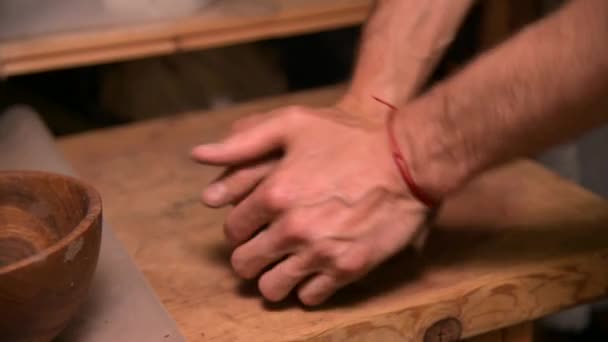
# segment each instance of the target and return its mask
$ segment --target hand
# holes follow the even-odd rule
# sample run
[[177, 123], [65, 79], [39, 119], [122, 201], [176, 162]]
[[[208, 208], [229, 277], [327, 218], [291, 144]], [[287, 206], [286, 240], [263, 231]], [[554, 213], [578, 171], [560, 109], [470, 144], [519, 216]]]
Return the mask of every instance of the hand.
[[236, 247], [232, 256], [232, 264], [236, 272], [244, 278], [254, 278], [261, 274], [259, 285], [262, 294], [271, 301], [283, 300], [296, 286], [301, 301], [309, 306], [322, 303], [341, 287], [358, 279], [404, 247], [416, 237], [426, 221], [427, 209], [408, 194], [390, 155], [383, 114], [375, 117], [354, 115], [342, 107], [319, 109], [291, 107], [247, 119], [246, 123], [241, 123], [226, 140], [218, 144], [198, 146], [193, 152], [194, 158], [202, 163], [232, 167], [229, 173], [210, 185], [204, 196], [206, 202], [215, 206], [222, 206], [231, 203], [237, 204], [225, 221], [225, 231], [228, 238]]

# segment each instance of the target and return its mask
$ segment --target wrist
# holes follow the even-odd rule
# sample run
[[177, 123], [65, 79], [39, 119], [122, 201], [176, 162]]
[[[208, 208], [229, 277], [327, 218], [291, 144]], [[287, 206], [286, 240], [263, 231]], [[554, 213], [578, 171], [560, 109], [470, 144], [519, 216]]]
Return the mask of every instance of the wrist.
[[435, 200], [441, 200], [464, 185], [473, 173], [475, 162], [467, 146], [467, 141], [449, 111], [449, 98], [441, 91], [436, 89], [426, 94], [395, 114], [393, 129], [399, 147], [408, 163], [412, 179], [421, 190]]
[[390, 112], [390, 108], [377, 101], [367, 93], [365, 96], [359, 96], [351, 92], [347, 92], [337, 103], [336, 106], [346, 112], [371, 118], [382, 118]]

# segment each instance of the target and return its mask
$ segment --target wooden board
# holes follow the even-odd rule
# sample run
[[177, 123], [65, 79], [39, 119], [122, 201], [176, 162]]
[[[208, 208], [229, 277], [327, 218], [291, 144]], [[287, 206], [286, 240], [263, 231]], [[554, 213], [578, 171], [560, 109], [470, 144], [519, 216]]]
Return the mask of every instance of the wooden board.
[[534, 327], [533, 323], [527, 322], [515, 326], [495, 331], [479, 336], [469, 339], [465, 342], [534, 342]]
[[[0, 2], [0, 77], [149, 56], [160, 55], [268, 38], [343, 27], [360, 23], [366, 18], [371, 6], [372, 0], [336, 0], [332, 1], [316, 0], [213, 0], [207, 5], [177, 10], [167, 14], [165, 10], [119, 11], [103, 3], [115, 3], [122, 0], [69, 0], [41, 2], [37, 0], [7, 0]], [[168, 7], [169, 0], [147, 1], [137, 0], [148, 6]], [[198, 0], [180, 0], [176, 3], [193, 2]]]
[[65, 138], [60, 141], [61, 148], [80, 174], [97, 186], [105, 200], [105, 213], [189, 341], [421, 341], [428, 328], [447, 318], [461, 325], [463, 337], [470, 337], [537, 318], [557, 310], [606, 295], [608, 288], [608, 207], [606, 202], [530, 162], [517, 162], [492, 172], [473, 183], [446, 205], [440, 216], [440, 226], [434, 230], [428, 246], [422, 255], [402, 254], [359, 283], [343, 291], [327, 306], [318, 310], [305, 310], [293, 302], [267, 306], [257, 294], [254, 284], [240, 282], [231, 272], [221, 226], [225, 212], [207, 209], [199, 205], [199, 192], [220, 170], [194, 165], [189, 159], [189, 148], [198, 143], [219, 139], [235, 118], [292, 103], [321, 105], [332, 103], [341, 91], [337, 88], [256, 102], [216, 112], [191, 114]]

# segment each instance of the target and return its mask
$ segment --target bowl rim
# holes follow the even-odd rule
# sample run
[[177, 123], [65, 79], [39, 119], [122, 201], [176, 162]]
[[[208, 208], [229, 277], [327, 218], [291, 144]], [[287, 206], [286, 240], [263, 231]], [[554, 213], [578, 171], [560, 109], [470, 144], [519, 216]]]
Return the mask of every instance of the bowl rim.
[[83, 191], [89, 202], [84, 216], [72, 231], [51, 245], [33, 255], [10, 264], [0, 267], [0, 275], [7, 274], [26, 267], [39, 261], [44, 260], [49, 256], [64, 249], [83, 235], [93, 226], [94, 221], [100, 217], [102, 210], [102, 204], [101, 197], [97, 190], [87, 183], [75, 177], [52, 172], [31, 170], [12, 170], [8, 171], [0, 171], [0, 177], [13, 177], [20, 176], [40, 178], [44, 177], [64, 180], [76, 185]]

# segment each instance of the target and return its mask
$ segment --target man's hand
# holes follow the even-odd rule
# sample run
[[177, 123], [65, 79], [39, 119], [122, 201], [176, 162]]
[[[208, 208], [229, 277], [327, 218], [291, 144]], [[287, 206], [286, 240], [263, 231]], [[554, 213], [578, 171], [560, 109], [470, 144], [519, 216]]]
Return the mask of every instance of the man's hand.
[[203, 196], [205, 202], [213, 207], [236, 204], [224, 223], [226, 236], [236, 247], [232, 256], [232, 265], [240, 276], [250, 279], [261, 275], [259, 286], [263, 295], [270, 301], [281, 301], [297, 286], [300, 300], [307, 305], [317, 305], [329, 298], [337, 289], [360, 278], [373, 268], [403, 248], [417, 236], [426, 221], [427, 209], [408, 194], [390, 155], [383, 114], [375, 117], [350, 114], [343, 106], [324, 109], [291, 107], [252, 117], [238, 123], [228, 138], [218, 144], [198, 146], [193, 152], [194, 158], [202, 163], [229, 167], [229, 171], [208, 187]]
[[[226, 172], [203, 193], [203, 201], [211, 207], [235, 206], [226, 221], [226, 235], [237, 248], [233, 255], [233, 266], [242, 277], [251, 278], [261, 274], [260, 287], [267, 299], [280, 300], [298, 285], [301, 301], [311, 305], [321, 303], [338, 288], [362, 276], [372, 268], [405, 246], [420, 229], [426, 218], [426, 209], [409, 195], [391, 158], [384, 123], [388, 108], [372, 99], [372, 94], [397, 105], [406, 104], [420, 89], [454, 36], [473, 1], [429, 1], [393, 0], [377, 2], [373, 13], [364, 30], [358, 62], [347, 94], [336, 107], [324, 109], [288, 108], [238, 122], [228, 140], [216, 145], [197, 148], [194, 153], [195, 158], [204, 163], [228, 167]], [[416, 244], [424, 239], [422, 234], [416, 236]]]

